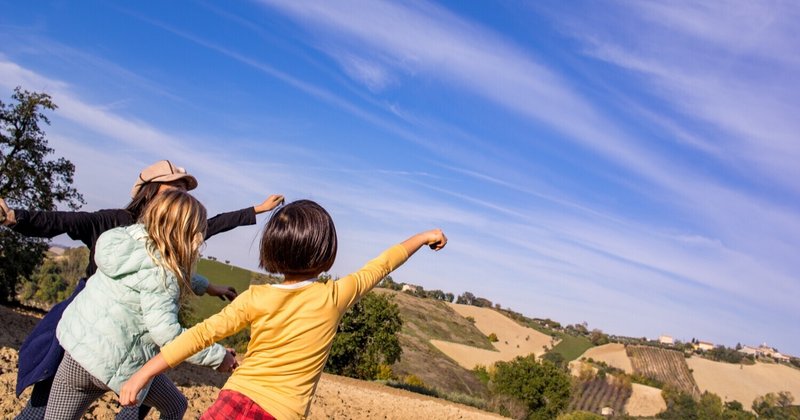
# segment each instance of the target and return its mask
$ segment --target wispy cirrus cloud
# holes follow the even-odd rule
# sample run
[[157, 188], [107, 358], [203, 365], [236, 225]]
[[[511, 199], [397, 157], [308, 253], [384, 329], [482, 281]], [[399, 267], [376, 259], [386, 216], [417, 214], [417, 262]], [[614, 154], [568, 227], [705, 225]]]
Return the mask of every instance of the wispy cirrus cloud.
[[[637, 2], [619, 4], [605, 11], [607, 19], [583, 18], [565, 14], [558, 17], [571, 34], [585, 43], [587, 54], [627, 69], [642, 77], [642, 83], [674, 108], [685, 119], [703, 122], [715, 130], [705, 130], [705, 135], [714, 139], [711, 147], [724, 149], [724, 156], [720, 161], [732, 171], [748, 172], [753, 170], [795, 195], [800, 192], [794, 180], [800, 175], [800, 170], [795, 163], [800, 157], [800, 146], [795, 138], [800, 126], [794, 117], [800, 110], [800, 96], [795, 77], [800, 67], [800, 43], [794, 27], [800, 8], [790, 2], [758, 3], [732, 1], [719, 3], [672, 2], [668, 5]], [[719, 159], [720, 155], [710, 154], [711, 158]]]
[[[377, 57], [390, 57], [392, 61], [474, 92], [508, 109], [551, 126], [566, 135], [565, 139], [585, 146], [618, 165], [658, 187], [645, 192], [653, 200], [661, 200], [691, 218], [701, 218], [692, 228], [706, 230], [705, 235], [726, 241], [731, 246], [766, 258], [775, 250], [785, 249], [787, 243], [797, 243], [800, 224], [791, 210], [770, 199], [708, 176], [682, 160], [661, 155], [650, 146], [647, 138], [639, 138], [627, 133], [623, 125], [603, 113], [571, 87], [570, 83], [509, 42], [486, 29], [463, 20], [443, 9], [427, 3], [415, 3], [413, 7], [380, 1], [358, 6], [359, 14], [349, 13], [347, 7], [300, 1], [287, 2], [264, 0], [263, 4], [281, 11], [304, 23], [312, 33], [319, 33], [329, 44], [337, 40], [336, 48], [348, 48]], [[719, 118], [731, 123], [754, 120], [743, 114], [764, 115], [765, 120], [748, 128], [753, 132], [789, 134], [789, 118], [765, 117], [777, 109], [776, 116], [791, 113], [792, 107], [779, 104], [768, 106], [769, 100], [763, 95], [764, 105], [738, 108], [736, 104], [726, 104], [730, 97], [701, 93], [716, 90], [714, 81], [682, 79], [681, 72], [666, 67], [662, 74], [671, 76], [681, 90], [672, 96], [680, 102], [689, 98], [714, 98], [702, 103], [698, 111], [719, 112]], [[742, 160], [758, 160], [761, 172], [772, 173], [772, 165], [780, 167], [781, 182], [789, 185], [797, 166], [790, 164], [795, 148], [784, 141], [768, 142], [768, 153], [755, 153], [759, 140], [742, 142], [732, 151]], [[752, 215], [757, 209], [771, 216], [753, 222]], [[648, 32], [628, 38], [647, 39]], [[706, 151], [713, 151], [717, 143], [710, 143]], [[736, 142], [728, 141], [724, 147], [737, 146]], [[745, 221], [749, 224], [746, 229], [737, 230]], [[749, 238], [759, 238], [757, 246]], [[720, 215], [720, 208], [728, 209]]]

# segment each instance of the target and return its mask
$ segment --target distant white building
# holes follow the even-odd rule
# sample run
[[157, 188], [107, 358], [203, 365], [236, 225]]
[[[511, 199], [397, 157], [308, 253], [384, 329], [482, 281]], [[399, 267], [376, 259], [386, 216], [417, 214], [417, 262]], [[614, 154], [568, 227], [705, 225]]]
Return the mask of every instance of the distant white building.
[[404, 291], [418, 292], [419, 290], [419, 286], [414, 285], [410, 284], [403, 284], [401, 291], [406, 292]]
[[663, 335], [659, 336], [658, 341], [659, 343], [669, 345], [673, 345], [674, 343], [674, 339], [672, 336], [666, 335]]
[[708, 351], [714, 349], [714, 344], [710, 342], [703, 341], [699, 341], [695, 344], [693, 344], [693, 348], [696, 350]]
[[607, 406], [602, 408], [600, 414], [603, 416], [614, 416], [615, 412], [613, 408]]
[[775, 352], [772, 354], [772, 358], [780, 362], [786, 362], [786, 363], [790, 362], [790, 357], [782, 354], [778, 352]]
[[741, 353], [751, 356], [757, 356], [758, 354], [758, 349], [754, 347], [748, 346], [743, 346], [742, 348], [738, 350]]

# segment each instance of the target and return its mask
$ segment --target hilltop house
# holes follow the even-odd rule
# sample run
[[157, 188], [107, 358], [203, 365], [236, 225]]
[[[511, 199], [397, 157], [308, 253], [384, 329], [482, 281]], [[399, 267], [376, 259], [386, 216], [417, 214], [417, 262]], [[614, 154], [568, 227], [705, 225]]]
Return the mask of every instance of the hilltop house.
[[418, 286], [410, 284], [403, 284], [402, 288], [401, 289], [402, 292], [411, 291], [409, 292], [415, 293], [419, 291], [420, 287], [421, 286]]
[[790, 362], [790, 357], [782, 354], [778, 352], [774, 352], [772, 356], [773, 359], [779, 362], [783, 362], [788, 363]]
[[782, 362], [790, 362], [790, 357], [779, 352], [776, 349], [769, 346], [765, 343], [763, 343], [758, 347], [744, 346], [738, 351], [744, 354], [759, 357], [769, 357], [777, 361]]
[[710, 342], [702, 341], [697, 341], [696, 343], [692, 344], [692, 345], [695, 350], [708, 351], [714, 349], [714, 344]]
[[749, 346], [743, 346], [742, 348], [738, 350], [739, 352], [749, 356], [757, 356], [759, 352], [757, 348]]
[[660, 344], [673, 345], [674, 345], [674, 339], [672, 336], [666, 335], [663, 335], [659, 336], [658, 341]]

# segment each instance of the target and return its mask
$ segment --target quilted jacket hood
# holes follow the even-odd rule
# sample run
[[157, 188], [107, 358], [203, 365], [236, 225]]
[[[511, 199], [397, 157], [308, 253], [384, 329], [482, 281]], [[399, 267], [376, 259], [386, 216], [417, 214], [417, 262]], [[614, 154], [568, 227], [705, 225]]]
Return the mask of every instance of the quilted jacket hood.
[[148, 236], [143, 224], [135, 224], [127, 227], [109, 230], [99, 237], [95, 249], [95, 261], [99, 270], [108, 277], [114, 279], [120, 279], [131, 274], [142, 270], [156, 267], [155, 263], [148, 253], [146, 247]]

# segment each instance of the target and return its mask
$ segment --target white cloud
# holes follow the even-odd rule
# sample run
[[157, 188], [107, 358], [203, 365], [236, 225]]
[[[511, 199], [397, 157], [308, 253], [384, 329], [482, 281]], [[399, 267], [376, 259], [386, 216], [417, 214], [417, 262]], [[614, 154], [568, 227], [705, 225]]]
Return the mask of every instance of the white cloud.
[[337, 58], [346, 74], [358, 82], [364, 85], [373, 92], [378, 92], [384, 89], [392, 83], [392, 77], [385, 67], [374, 61], [358, 57], [351, 54], [342, 54]]

